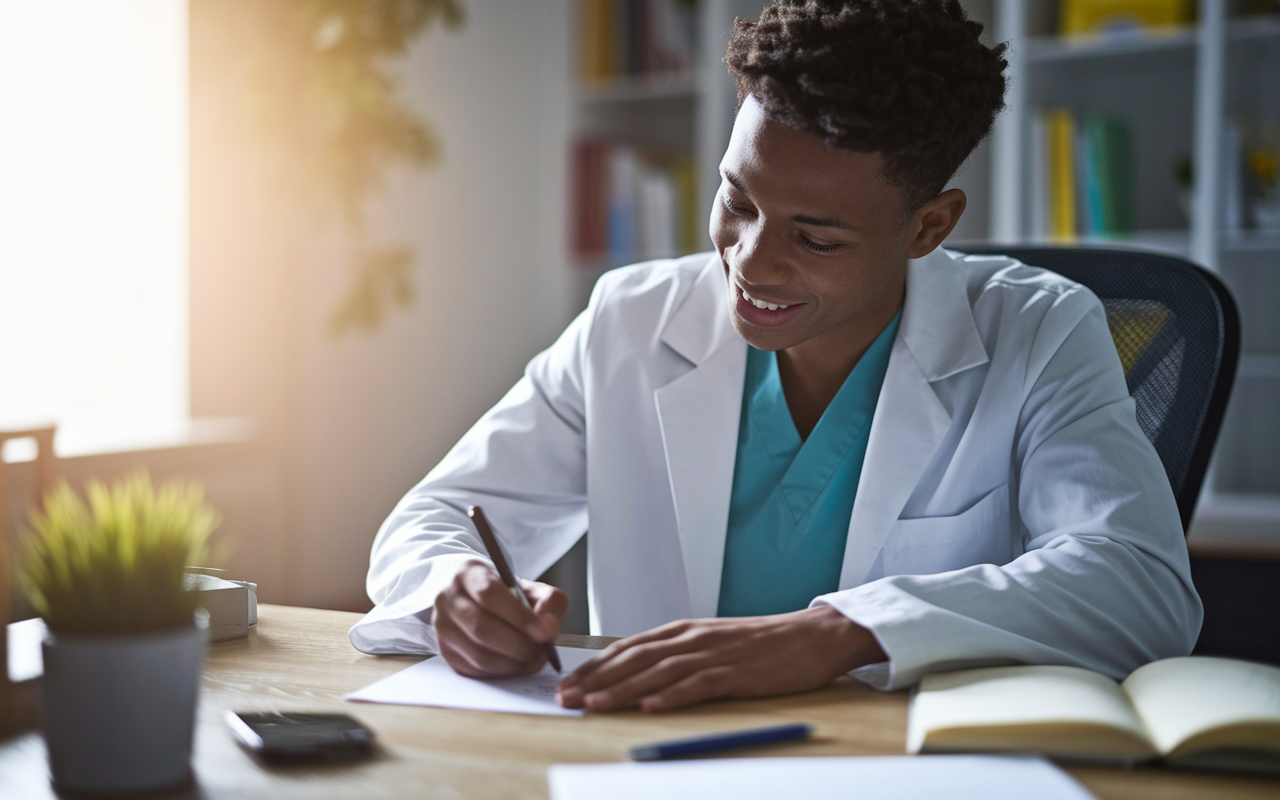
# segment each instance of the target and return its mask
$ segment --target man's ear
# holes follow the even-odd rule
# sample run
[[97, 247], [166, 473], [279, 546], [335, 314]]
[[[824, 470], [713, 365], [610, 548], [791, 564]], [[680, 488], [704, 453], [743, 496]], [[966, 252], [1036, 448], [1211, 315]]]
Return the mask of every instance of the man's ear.
[[963, 191], [956, 187], [943, 192], [925, 203], [917, 210], [908, 223], [908, 236], [906, 254], [908, 258], [919, 258], [933, 251], [950, 233], [960, 218], [967, 205], [967, 198]]

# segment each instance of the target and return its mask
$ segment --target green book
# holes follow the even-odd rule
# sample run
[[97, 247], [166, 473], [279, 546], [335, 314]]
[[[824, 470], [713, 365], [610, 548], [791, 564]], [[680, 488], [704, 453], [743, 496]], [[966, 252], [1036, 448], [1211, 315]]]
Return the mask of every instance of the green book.
[[1107, 125], [1106, 148], [1108, 155], [1108, 182], [1111, 195], [1111, 229], [1114, 234], [1132, 234], [1137, 228], [1136, 189], [1136, 149], [1131, 125], [1123, 119], [1111, 118]]

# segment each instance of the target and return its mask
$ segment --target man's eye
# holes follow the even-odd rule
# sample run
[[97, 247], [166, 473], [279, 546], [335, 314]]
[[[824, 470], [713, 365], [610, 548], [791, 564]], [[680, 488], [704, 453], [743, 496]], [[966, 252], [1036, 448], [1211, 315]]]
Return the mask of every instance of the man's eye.
[[815, 252], [824, 253], [832, 252], [839, 248], [840, 244], [820, 244], [813, 241], [801, 233], [800, 238], [804, 245]]
[[728, 195], [723, 195], [723, 203], [729, 213], [736, 215], [743, 215], [748, 213], [747, 209], [741, 206], [736, 205], [729, 197]]

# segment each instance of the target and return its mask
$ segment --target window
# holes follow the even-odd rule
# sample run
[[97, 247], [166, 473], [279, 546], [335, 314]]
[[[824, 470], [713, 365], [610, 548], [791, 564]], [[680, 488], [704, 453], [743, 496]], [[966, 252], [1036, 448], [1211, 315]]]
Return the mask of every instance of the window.
[[54, 421], [60, 426], [57, 449], [61, 455], [133, 448], [181, 439], [189, 418], [187, 264], [187, 14], [185, 0], [0, 0], [0, 237], [0, 430]]

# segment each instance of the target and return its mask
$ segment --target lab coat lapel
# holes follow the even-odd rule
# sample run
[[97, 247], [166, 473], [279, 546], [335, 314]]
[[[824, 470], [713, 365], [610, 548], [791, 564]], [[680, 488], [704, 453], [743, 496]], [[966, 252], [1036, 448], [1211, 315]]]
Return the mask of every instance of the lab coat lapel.
[[842, 590], [865, 583], [893, 526], [951, 425], [951, 416], [930, 384], [989, 360], [977, 330], [967, 295], [964, 274], [940, 248], [922, 258], [908, 262], [907, 294], [900, 327], [891, 355], [874, 416], [849, 528], [839, 586]]
[[732, 328], [718, 259], [712, 259], [697, 281], [688, 299], [674, 314], [662, 333], [662, 341], [692, 363], [694, 368], [655, 391], [655, 395], [693, 617], [714, 617], [717, 611], [746, 363], [746, 344]]

